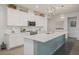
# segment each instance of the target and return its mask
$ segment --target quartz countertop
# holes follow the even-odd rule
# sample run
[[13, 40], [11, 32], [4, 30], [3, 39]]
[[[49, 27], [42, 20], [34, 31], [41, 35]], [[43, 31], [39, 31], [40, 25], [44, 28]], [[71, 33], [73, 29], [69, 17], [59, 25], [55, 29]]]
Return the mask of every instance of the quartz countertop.
[[57, 31], [53, 33], [42, 33], [34, 35], [24, 36], [25, 41], [27, 39], [38, 41], [41, 42], [43, 42], [43, 43], [55, 38], [65, 34], [68, 32], [62, 31]]

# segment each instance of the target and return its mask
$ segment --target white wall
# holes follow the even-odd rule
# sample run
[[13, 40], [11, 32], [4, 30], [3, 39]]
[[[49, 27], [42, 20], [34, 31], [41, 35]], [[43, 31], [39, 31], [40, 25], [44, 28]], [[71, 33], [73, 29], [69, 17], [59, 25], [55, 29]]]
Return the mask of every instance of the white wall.
[[59, 15], [53, 17], [49, 20], [48, 21], [48, 31], [53, 32], [57, 29], [55, 28], [63, 28], [64, 26], [64, 21], [63, 20], [65, 19], [61, 19]]
[[6, 29], [6, 18], [7, 20], [6, 16], [6, 12], [5, 5], [0, 5], [0, 45], [5, 38], [4, 35], [4, 33]]
[[36, 20], [35, 18], [36, 26], [42, 26], [41, 31], [42, 32], [47, 32], [47, 23], [48, 21], [46, 17], [36, 16], [35, 15]]
[[53, 19], [49, 19], [48, 22], [48, 32], [54, 32], [54, 31], [56, 27], [56, 21], [54, 17], [51, 18]]

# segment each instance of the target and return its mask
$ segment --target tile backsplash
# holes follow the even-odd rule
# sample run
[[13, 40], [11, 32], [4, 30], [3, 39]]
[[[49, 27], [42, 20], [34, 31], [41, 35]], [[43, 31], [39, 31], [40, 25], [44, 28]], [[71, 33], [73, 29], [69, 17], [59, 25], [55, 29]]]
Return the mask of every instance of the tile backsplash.
[[8, 26], [7, 29], [8, 30], [12, 33], [20, 33], [20, 27]]
[[33, 31], [38, 31], [42, 31], [38, 29], [40, 29], [40, 27], [26, 27], [20, 26], [22, 27], [16, 26], [8, 26], [6, 31], [10, 32], [11, 33], [21, 33]]

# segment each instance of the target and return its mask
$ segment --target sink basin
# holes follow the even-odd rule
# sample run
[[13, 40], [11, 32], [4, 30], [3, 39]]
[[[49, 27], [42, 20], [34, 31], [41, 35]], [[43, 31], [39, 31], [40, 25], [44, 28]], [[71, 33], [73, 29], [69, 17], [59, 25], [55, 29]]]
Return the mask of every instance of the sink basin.
[[30, 32], [30, 35], [35, 35], [39, 33], [36, 32]]
[[48, 34], [52, 34], [50, 33], [45, 33]]

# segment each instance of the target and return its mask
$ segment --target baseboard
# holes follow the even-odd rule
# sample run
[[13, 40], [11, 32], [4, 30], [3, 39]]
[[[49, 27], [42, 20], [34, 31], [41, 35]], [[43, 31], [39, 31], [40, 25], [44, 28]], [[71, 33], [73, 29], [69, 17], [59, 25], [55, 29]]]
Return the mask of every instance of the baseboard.
[[78, 39], [75, 37], [67, 37], [73, 39]]
[[24, 46], [24, 44], [22, 45], [20, 45], [16, 47], [11, 48], [7, 48], [7, 50], [10, 50], [18, 48]]

